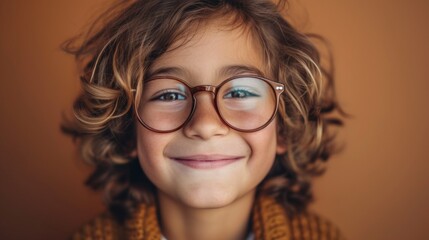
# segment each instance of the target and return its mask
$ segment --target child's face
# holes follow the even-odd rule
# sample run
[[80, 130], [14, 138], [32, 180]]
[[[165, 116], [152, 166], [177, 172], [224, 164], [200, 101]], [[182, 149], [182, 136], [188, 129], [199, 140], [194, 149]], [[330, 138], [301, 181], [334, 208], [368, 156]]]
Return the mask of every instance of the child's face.
[[[137, 150], [141, 165], [145, 173], [158, 189], [160, 196], [165, 196], [189, 207], [204, 208], [223, 207], [242, 197], [252, 195], [256, 186], [261, 182], [272, 166], [276, 152], [281, 153], [284, 148], [277, 146], [276, 135], [276, 121], [272, 121], [268, 126], [261, 130], [249, 133], [238, 132], [225, 125], [218, 116], [213, 103], [213, 95], [207, 92], [196, 94], [197, 106], [192, 118], [182, 129], [169, 133], [159, 133], [151, 131], [137, 123]], [[215, 22], [201, 29], [191, 41], [180, 47], [166, 53], [154, 62], [150, 72], [155, 72], [161, 68], [175, 67], [180, 71], [169, 71], [161, 74], [183, 79], [189, 86], [204, 85], [217, 85], [225, 79], [240, 74], [256, 74], [247, 70], [237, 72], [219, 71], [232, 66], [244, 66], [254, 68], [266, 74], [266, 67], [262, 58], [260, 46], [254, 41], [249, 33], [240, 29], [229, 30], [219, 29], [219, 23]], [[178, 157], [190, 161], [179, 161]], [[218, 160], [210, 162], [201, 160]]]

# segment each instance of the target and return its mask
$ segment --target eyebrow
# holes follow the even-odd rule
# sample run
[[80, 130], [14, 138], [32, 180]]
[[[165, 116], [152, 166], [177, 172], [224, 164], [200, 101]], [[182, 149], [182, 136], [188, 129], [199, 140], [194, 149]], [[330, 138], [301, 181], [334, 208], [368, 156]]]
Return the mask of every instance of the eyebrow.
[[218, 72], [217, 74], [220, 76], [226, 77], [243, 74], [252, 74], [260, 76], [264, 76], [264, 75], [261, 70], [253, 66], [247, 65], [229, 65], [231, 66], [226, 66], [221, 68]]
[[[229, 65], [223, 67], [219, 70], [215, 74], [220, 77], [225, 78], [237, 75], [245, 74], [249, 74], [261, 76], [264, 76], [263, 72], [259, 69], [253, 66], [249, 65]], [[148, 72], [147, 79], [149, 79], [158, 75], [172, 75], [184, 77], [188, 77], [191, 75], [189, 71], [183, 68], [179, 67], [162, 67]]]
[[179, 67], [163, 67], [153, 70], [149, 70], [148, 74], [147, 75], [147, 79], [149, 79], [157, 75], [177, 75], [182, 76], [187, 74], [187, 71]]

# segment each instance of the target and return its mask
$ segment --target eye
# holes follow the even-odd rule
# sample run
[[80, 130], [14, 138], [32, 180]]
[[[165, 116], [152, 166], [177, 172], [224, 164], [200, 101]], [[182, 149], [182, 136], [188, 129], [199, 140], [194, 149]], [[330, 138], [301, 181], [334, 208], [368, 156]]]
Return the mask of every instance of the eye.
[[152, 98], [151, 97], [151, 101], [171, 101], [186, 100], [187, 98], [184, 94], [177, 92], [167, 91], [165, 91], [161, 93]]
[[259, 97], [259, 95], [252, 92], [246, 89], [232, 89], [232, 90], [226, 93], [223, 97], [224, 98], [233, 98], [231, 99], [238, 98], [242, 98], [255, 97]]

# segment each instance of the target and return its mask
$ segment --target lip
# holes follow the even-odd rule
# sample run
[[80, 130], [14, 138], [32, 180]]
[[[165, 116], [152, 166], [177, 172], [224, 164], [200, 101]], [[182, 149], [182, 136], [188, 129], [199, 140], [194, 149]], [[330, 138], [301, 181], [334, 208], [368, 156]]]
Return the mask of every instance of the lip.
[[191, 168], [198, 169], [210, 169], [222, 167], [243, 159], [244, 156], [228, 155], [212, 154], [214, 155], [193, 155], [176, 157], [172, 157], [171, 159], [179, 163]]

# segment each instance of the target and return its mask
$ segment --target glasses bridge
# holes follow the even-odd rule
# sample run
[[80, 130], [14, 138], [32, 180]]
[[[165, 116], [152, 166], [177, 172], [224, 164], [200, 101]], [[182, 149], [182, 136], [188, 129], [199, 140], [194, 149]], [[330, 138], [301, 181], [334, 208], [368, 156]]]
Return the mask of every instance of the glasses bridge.
[[216, 90], [216, 86], [208, 85], [198, 85], [200, 86], [196, 86], [192, 88], [191, 89], [191, 93], [194, 94], [198, 92], [210, 92], [214, 94], [215, 94]]

